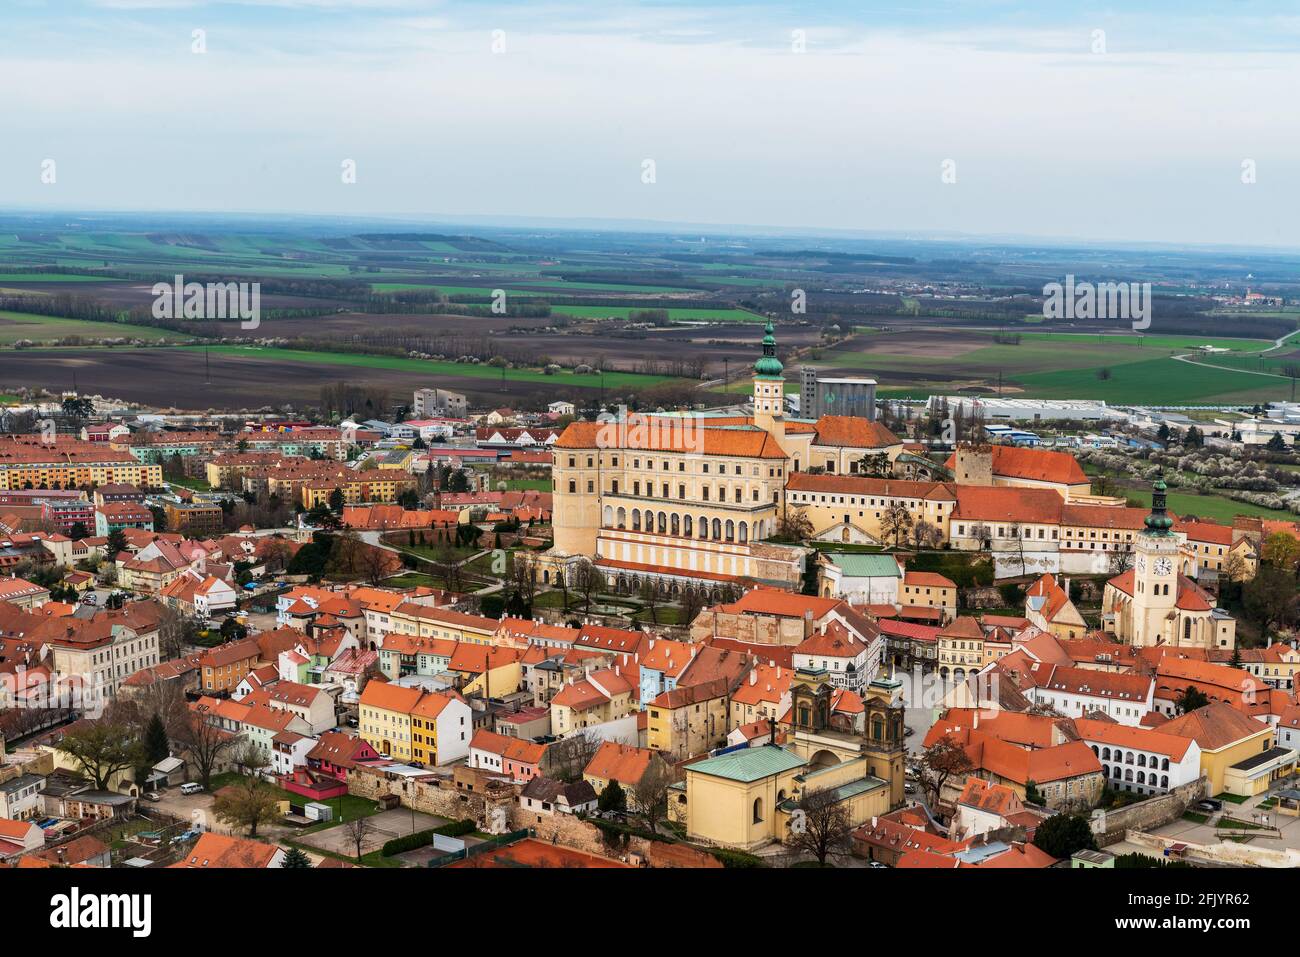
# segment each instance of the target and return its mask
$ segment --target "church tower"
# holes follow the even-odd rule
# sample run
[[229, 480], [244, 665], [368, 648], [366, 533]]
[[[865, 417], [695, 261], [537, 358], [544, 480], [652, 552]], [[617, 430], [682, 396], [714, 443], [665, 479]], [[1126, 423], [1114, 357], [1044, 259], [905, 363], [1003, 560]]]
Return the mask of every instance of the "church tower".
[[767, 431], [779, 440], [784, 438], [784, 390], [785, 382], [782, 363], [777, 356], [773, 324], [769, 319], [765, 328], [765, 335], [762, 341], [763, 354], [754, 365], [753, 386], [753, 416], [755, 425]]
[[1132, 643], [1137, 646], [1157, 645], [1166, 636], [1166, 626], [1178, 600], [1178, 541], [1172, 529], [1173, 523], [1166, 511], [1166, 483], [1158, 476], [1153, 486], [1152, 509], [1144, 521], [1145, 528], [1138, 536], [1135, 546]]

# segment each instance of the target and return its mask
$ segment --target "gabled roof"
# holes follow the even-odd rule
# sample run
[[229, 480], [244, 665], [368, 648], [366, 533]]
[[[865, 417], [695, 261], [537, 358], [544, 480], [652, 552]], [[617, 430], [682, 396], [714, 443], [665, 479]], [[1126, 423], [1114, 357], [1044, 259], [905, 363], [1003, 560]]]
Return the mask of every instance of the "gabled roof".
[[879, 422], [856, 416], [824, 415], [816, 421], [813, 444], [818, 446], [881, 449], [902, 444], [902, 440]]
[[484, 728], [475, 732], [470, 742], [470, 748], [485, 751], [516, 762], [529, 765], [539, 765], [547, 749], [547, 745], [495, 733]]
[[[1088, 484], [1088, 478], [1073, 455], [1067, 452], [1045, 450], [1019, 446], [996, 445], [991, 447], [993, 475], [1065, 485]], [[945, 467], [951, 470], [956, 466], [956, 456], [955, 452], [945, 461]]]
[[584, 775], [607, 781], [616, 780], [624, 787], [638, 785], [656, 754], [650, 750], [607, 741], [602, 743], [584, 770]]
[[1215, 702], [1167, 722], [1160, 727], [1160, 733], [1190, 738], [1196, 741], [1203, 751], [1215, 751], [1270, 729], [1268, 725], [1244, 714], [1229, 704], [1222, 702]]

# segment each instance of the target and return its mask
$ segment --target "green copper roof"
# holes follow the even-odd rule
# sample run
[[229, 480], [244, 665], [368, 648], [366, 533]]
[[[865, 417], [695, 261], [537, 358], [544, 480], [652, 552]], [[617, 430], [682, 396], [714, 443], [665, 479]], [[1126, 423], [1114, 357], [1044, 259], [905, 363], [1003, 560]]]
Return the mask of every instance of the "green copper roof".
[[781, 747], [766, 745], [739, 750], [686, 766], [688, 771], [745, 783], [751, 782], [803, 766], [807, 763], [804, 759]]
[[780, 378], [783, 374], [783, 365], [776, 355], [776, 343], [774, 335], [774, 327], [770, 319], [765, 326], [765, 335], [762, 341], [763, 355], [755, 364], [754, 369], [756, 375], [768, 378]]
[[1147, 534], [1160, 537], [1168, 537], [1171, 533], [1173, 522], [1166, 512], [1166, 495], [1167, 487], [1162, 476], [1158, 475], [1153, 485], [1152, 502], [1152, 509], [1150, 513], [1144, 520]]
[[892, 555], [886, 554], [854, 553], [833, 553], [828, 552], [825, 557], [839, 568], [846, 577], [902, 577], [897, 560]]

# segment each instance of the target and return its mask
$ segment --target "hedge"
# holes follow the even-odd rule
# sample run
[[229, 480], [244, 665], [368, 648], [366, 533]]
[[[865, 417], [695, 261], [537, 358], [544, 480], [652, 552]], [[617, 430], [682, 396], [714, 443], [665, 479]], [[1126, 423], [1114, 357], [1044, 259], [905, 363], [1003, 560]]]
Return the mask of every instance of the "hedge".
[[381, 852], [384, 857], [389, 857], [432, 844], [434, 835], [457, 837], [472, 833], [477, 830], [477, 823], [472, 819], [464, 819], [389, 840], [384, 844]]
[[723, 868], [758, 868], [768, 866], [762, 859], [754, 855], [743, 852], [721, 848], [713, 848], [708, 851], [725, 866]]

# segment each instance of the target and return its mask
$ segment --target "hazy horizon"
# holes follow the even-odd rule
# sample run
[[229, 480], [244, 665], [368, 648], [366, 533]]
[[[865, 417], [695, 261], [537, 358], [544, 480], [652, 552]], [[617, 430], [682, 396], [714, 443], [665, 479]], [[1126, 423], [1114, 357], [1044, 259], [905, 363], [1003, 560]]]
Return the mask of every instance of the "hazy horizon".
[[[1300, 19], [1286, 3], [1244, 1], [1225, 14], [1213, 3], [1134, 3], [1121, 12], [1105, 6], [925, 0], [909, 11], [888, 4], [747, 2], [471, 3], [455, 0], [9, 0], [0, 14], [0, 78], [23, 94], [0, 106], [8, 147], [0, 156], [0, 208], [41, 212], [240, 213], [265, 216], [400, 217], [453, 224], [484, 220], [657, 224], [678, 228], [847, 232], [893, 237], [1228, 248], [1300, 249], [1300, 184], [1288, 172], [1300, 163], [1300, 131], [1275, 119], [1289, 114], [1289, 91], [1300, 86]], [[342, 182], [344, 161], [355, 162], [355, 182]], [[55, 182], [41, 181], [45, 161], [54, 160]], [[654, 183], [643, 182], [646, 159], [654, 161]], [[1249, 161], [1256, 181], [1242, 182]]]

